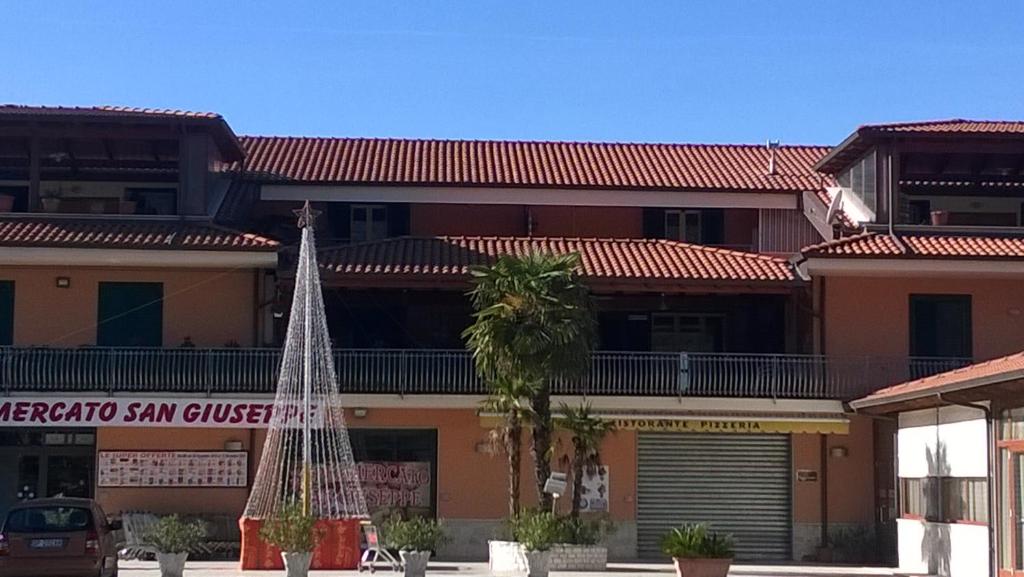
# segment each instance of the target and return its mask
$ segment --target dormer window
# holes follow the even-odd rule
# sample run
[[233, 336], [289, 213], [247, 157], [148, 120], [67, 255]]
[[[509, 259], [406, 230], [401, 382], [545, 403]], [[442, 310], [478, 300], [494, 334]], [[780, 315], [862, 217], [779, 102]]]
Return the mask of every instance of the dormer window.
[[351, 242], [361, 242], [384, 239], [388, 236], [387, 206], [375, 204], [353, 204], [351, 208]]
[[702, 214], [700, 210], [666, 210], [664, 215], [665, 217], [665, 238], [675, 240], [698, 244], [702, 242], [701, 229]]

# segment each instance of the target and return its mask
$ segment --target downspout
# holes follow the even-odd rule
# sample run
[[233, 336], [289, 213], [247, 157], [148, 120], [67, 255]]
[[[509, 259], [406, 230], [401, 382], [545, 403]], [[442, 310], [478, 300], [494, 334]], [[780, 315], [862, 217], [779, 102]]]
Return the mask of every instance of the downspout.
[[996, 531], [997, 515], [995, 499], [995, 485], [997, 481], [995, 467], [995, 424], [991, 408], [987, 406], [973, 403], [952, 401], [944, 397], [942, 393], [938, 393], [936, 397], [940, 402], [950, 405], [978, 410], [984, 412], [986, 423], [986, 448], [988, 475], [988, 481], [986, 485], [988, 505], [989, 559], [989, 574], [994, 577], [998, 574], [997, 560], [996, 556], [997, 540]]

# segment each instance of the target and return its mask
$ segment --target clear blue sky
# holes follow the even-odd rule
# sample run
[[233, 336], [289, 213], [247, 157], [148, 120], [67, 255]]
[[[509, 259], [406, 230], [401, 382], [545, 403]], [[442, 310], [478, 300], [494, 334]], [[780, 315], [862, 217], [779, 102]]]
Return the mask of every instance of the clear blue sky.
[[9, 0], [2, 7], [0, 102], [36, 104], [113, 104], [207, 110], [223, 113], [239, 134], [259, 134], [759, 143], [770, 137], [788, 143], [833, 144], [861, 123], [957, 116], [1024, 119], [1024, 1], [981, 1], [673, 0], [568, 1], [484, 0], [323, 0], [319, 2], [189, 1], [30, 2]]

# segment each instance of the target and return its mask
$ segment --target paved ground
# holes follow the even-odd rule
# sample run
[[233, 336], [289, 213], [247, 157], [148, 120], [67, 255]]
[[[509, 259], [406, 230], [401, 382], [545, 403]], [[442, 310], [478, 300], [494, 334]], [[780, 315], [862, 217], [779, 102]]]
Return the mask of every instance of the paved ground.
[[[889, 577], [897, 574], [891, 569], [838, 567], [780, 566], [765, 566], [743, 565], [734, 567], [730, 573], [731, 577]], [[673, 566], [666, 564], [610, 564], [606, 573], [552, 572], [552, 577], [596, 577], [601, 576], [624, 577], [632, 575], [653, 577], [674, 575]], [[185, 572], [185, 577], [275, 577], [283, 575], [283, 571], [244, 572], [239, 570], [236, 562], [190, 562]], [[489, 575], [486, 563], [439, 562], [431, 563], [428, 576], [484, 577]], [[160, 577], [156, 562], [121, 561], [120, 577]], [[354, 577], [360, 574], [354, 571], [315, 571], [310, 574], [314, 577]], [[377, 575], [388, 577], [396, 574], [381, 569]]]

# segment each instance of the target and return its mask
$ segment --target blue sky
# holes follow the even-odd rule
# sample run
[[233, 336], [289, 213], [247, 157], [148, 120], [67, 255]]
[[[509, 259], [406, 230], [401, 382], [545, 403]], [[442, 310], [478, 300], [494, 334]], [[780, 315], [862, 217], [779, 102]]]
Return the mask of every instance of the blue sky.
[[947, 117], [1024, 119], [1024, 2], [763, 0], [655, 1], [402, 0], [287, 2], [174, 1], [31, 2], [9, 0], [3, 5], [4, 23], [0, 38], [0, 102], [40, 104], [112, 104], [220, 111], [239, 134], [259, 134], [759, 143], [771, 138], [788, 143], [833, 144], [861, 123]]

